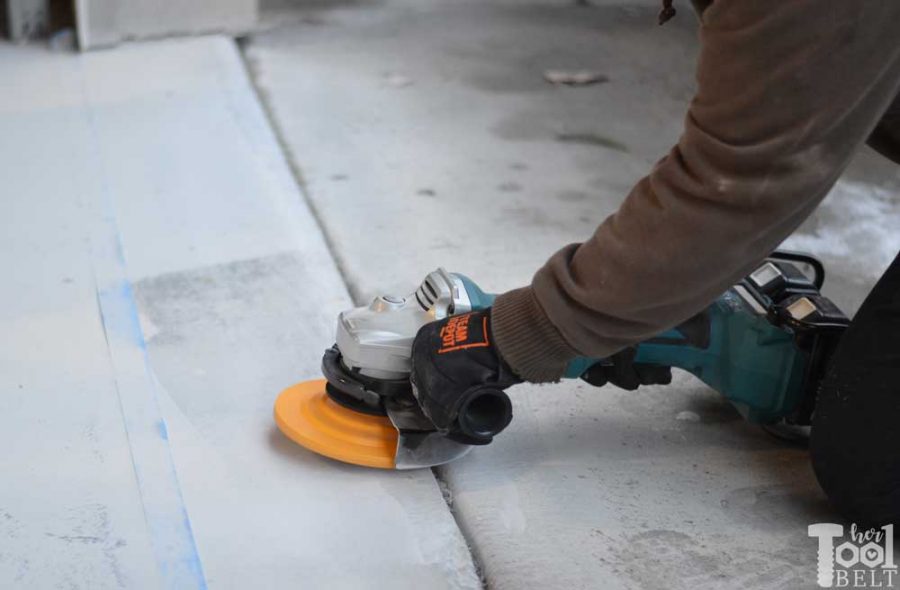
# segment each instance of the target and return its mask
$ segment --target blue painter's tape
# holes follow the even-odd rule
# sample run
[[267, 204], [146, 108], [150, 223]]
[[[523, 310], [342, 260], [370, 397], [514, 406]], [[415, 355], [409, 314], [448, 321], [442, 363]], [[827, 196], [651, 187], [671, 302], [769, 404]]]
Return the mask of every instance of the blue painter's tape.
[[[98, 290], [98, 301], [116, 380], [122, 414], [144, 512], [164, 587], [173, 589], [190, 588], [205, 590], [207, 586], [170, 448], [167, 427], [159, 409], [156, 384], [149, 367], [149, 359], [130, 282], [116, 274], [125, 272], [117, 260], [105, 257], [100, 249], [94, 260], [95, 267], [108, 277], [108, 287]], [[147, 439], [147, 431], [154, 433], [153, 439]]]
[[[134, 301], [133, 290], [129, 281], [122, 279], [116, 281], [113, 287], [98, 289], [98, 297], [104, 322], [104, 326], [107, 331], [113, 331], [124, 339], [142, 350], [146, 350], [146, 345]], [[127, 311], [116, 315], [115, 321], [108, 321], [112, 306]], [[134, 313], [127, 313], [132, 306], [136, 309]]]
[[152, 373], [132, 286], [127, 278], [126, 251], [118, 227], [112, 193], [103, 171], [111, 165], [112, 160], [104, 157], [90, 102], [86, 101], [85, 116], [92, 133], [97, 170], [101, 171], [102, 196], [97, 203], [97, 222], [91, 237], [91, 247], [100, 316], [106, 338], [124, 425], [147, 528], [163, 588], [206, 590], [207, 585], [168, 440], [168, 432], [159, 407], [158, 386]]

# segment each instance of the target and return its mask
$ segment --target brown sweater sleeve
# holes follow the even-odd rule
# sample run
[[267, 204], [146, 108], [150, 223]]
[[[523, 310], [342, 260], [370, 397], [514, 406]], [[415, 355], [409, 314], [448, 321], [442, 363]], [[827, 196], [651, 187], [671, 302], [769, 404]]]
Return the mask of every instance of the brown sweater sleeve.
[[502, 294], [494, 304], [492, 327], [500, 353], [523, 379], [548, 382], [559, 379], [567, 361], [577, 354], [600, 358], [668, 329], [701, 310], [753, 268], [810, 215], [836, 181], [856, 149], [868, 137], [900, 88], [900, 0], [716, 0], [703, 14], [700, 33], [702, 47], [697, 70], [698, 89], [686, 117], [684, 131], [677, 145], [634, 187], [617, 212], [605, 220], [588, 241], [561, 249], [536, 273], [531, 286]]

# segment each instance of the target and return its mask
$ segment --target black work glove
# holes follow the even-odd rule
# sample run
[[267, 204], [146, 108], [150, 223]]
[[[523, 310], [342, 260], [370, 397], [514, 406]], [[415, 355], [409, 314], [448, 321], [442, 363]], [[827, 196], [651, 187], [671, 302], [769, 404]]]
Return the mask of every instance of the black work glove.
[[635, 363], [636, 349], [633, 347], [629, 347], [592, 366], [581, 375], [582, 379], [592, 385], [599, 387], [610, 383], [626, 390], [636, 390], [640, 385], [668, 384], [672, 381], [671, 368], [657, 365]]
[[412, 365], [411, 380], [413, 393], [426, 416], [452, 439], [468, 444], [489, 444], [494, 436], [506, 427], [512, 419], [511, 401], [502, 390], [521, 381], [501, 358], [493, 344], [490, 322], [490, 309], [454, 316], [427, 324], [419, 330], [412, 346]]

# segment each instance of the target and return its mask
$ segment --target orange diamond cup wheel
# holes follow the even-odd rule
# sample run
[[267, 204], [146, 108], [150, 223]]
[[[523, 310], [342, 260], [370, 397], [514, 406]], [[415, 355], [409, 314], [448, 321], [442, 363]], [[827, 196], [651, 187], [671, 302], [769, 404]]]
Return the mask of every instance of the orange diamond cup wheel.
[[326, 380], [321, 379], [296, 384], [284, 390], [277, 398], [274, 409], [275, 420], [282, 433], [295, 442], [318, 454], [347, 463], [363, 466], [386, 469], [396, 469], [395, 458], [397, 448], [398, 432], [387, 417], [362, 414], [343, 407], [330, 399], [325, 390]]

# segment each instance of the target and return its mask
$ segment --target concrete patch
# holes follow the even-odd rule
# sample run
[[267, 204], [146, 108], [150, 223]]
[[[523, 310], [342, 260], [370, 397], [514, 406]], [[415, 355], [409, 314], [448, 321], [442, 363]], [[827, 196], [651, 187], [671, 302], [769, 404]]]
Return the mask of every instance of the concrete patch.
[[332, 336], [334, 316], [322, 307], [322, 295], [301, 252], [293, 252], [144, 279], [135, 286], [144, 314], [159, 332], [148, 344], [156, 377], [166, 395], [164, 407], [169, 420], [169, 433], [212, 585], [224, 583], [240, 587], [297, 579], [312, 587], [399, 587], [474, 588], [478, 584], [465, 546], [430, 472], [382, 472], [338, 464], [292, 444], [277, 431], [271, 419], [273, 399], [286, 384], [317, 377], [322, 352]]

